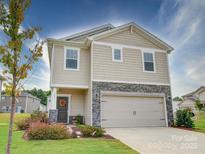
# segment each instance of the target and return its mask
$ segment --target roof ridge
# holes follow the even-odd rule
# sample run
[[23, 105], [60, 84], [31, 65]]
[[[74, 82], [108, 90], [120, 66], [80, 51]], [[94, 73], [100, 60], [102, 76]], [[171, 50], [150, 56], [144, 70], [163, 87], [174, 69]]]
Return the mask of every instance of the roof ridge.
[[185, 97], [193, 95], [193, 94], [198, 92], [200, 90], [204, 88], [205, 88], [205, 86], [200, 86], [200, 87], [193, 91], [189, 93], [182, 96], [183, 97]]
[[112, 24], [108, 23], [109, 24], [106, 24], [99, 26], [88, 29], [74, 34], [64, 37], [63, 37], [57, 40], [64, 40], [74, 38], [79, 36], [84, 35], [88, 33], [90, 33], [94, 31], [95, 31], [108, 27], [111, 29], [115, 28]]
[[163, 41], [159, 38], [150, 32], [145, 29], [134, 22], [128, 22], [130, 23], [123, 24], [118, 26], [113, 29], [111, 29], [107, 31], [97, 34], [94, 35], [89, 37], [87, 37], [91, 40], [95, 37], [97, 37], [101, 35], [105, 35], [105, 34], [113, 31], [117, 31], [119, 29], [123, 28], [127, 26], [134, 26], [138, 29], [146, 34], [153, 39], [159, 42], [168, 48], [169, 48], [169, 51], [172, 51], [174, 48], [170, 46], [170, 45]]

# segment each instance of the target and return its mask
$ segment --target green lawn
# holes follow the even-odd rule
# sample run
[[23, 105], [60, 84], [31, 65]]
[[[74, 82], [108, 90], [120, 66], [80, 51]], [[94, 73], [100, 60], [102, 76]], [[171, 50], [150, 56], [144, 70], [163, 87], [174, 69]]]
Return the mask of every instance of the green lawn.
[[196, 120], [195, 123], [195, 127], [197, 130], [197, 131], [205, 133], [205, 112], [201, 112], [199, 117], [200, 118]]
[[[57, 153], [66, 154], [138, 154], [137, 152], [131, 149], [117, 140], [93, 139], [77, 139], [55, 140], [33, 141], [26, 141], [22, 138], [23, 132], [21, 131], [14, 131], [13, 135], [12, 154], [59, 154]], [[4, 154], [4, 151], [7, 140], [8, 123], [9, 115], [0, 113], [0, 154]], [[30, 115], [26, 114], [16, 114], [15, 117], [15, 121], [19, 121], [18, 120], [26, 117]]]

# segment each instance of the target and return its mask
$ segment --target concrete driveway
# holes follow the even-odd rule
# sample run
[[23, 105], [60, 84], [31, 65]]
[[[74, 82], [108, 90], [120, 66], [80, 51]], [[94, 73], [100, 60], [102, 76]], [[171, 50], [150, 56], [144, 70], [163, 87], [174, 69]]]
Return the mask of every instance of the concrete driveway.
[[136, 150], [142, 154], [205, 154], [205, 134], [200, 133], [196, 132], [188, 131], [175, 128], [157, 127], [147, 127], [145, 128], [112, 128], [106, 129], [107, 133], [124, 143], [130, 147]]

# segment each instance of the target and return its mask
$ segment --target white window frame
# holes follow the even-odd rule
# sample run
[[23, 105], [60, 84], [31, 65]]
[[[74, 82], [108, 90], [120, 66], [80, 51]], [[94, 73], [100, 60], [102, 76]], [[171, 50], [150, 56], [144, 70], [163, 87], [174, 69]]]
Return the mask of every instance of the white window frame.
[[[69, 47], [65, 46], [64, 49], [64, 70], [75, 71], [79, 71], [80, 69], [80, 48]], [[70, 68], [66, 68], [66, 54], [68, 49], [75, 50], [77, 51], [77, 57], [78, 55], [77, 60], [77, 68], [75, 69]]]
[[[155, 52], [153, 51], [146, 50], [148, 51], [143, 51], [141, 52], [142, 54], [143, 70], [143, 72], [150, 73], [156, 73], [156, 69], [155, 58]], [[153, 63], [154, 71], [151, 71], [145, 70], [145, 66], [144, 62], [145, 64], [144, 57], [144, 53], [151, 53], [153, 56]]]
[[[117, 62], [123, 62], [123, 48], [121, 47], [112, 47], [112, 61]], [[114, 54], [114, 50], [116, 49], [120, 50], [120, 54], [121, 58], [120, 60], [117, 60], [113, 57], [115, 57]]]

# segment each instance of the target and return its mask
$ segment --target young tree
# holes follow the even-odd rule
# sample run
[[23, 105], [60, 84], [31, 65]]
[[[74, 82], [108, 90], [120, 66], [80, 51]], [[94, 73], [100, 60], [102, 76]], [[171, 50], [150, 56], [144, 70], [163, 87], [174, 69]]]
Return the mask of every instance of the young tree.
[[199, 112], [196, 112], [196, 116], [195, 119], [198, 120], [199, 120], [200, 116], [200, 112], [202, 109], [203, 107], [203, 105], [200, 100], [201, 99], [197, 99], [195, 102], [195, 109]]
[[3, 0], [0, 0], [0, 26], [2, 30], [8, 39], [4, 45], [0, 45], [0, 62], [4, 66], [3, 74], [6, 81], [4, 85], [6, 93], [12, 97], [11, 106], [10, 120], [8, 134], [8, 142], [6, 148], [6, 154], [10, 154], [10, 149], [12, 141], [12, 133], [16, 99], [20, 94], [23, 84], [22, 80], [26, 79], [29, 73], [32, 69], [33, 63], [37, 61], [42, 55], [42, 49], [43, 41], [38, 41], [32, 49], [28, 49], [27, 51], [23, 51], [23, 47], [26, 40], [31, 40], [34, 36], [41, 28], [36, 27], [27, 29], [22, 29], [22, 23], [24, 20], [24, 14], [27, 9], [30, 5], [30, 0], [9, 0], [7, 5]]
[[199, 99], [198, 98], [195, 102], [195, 106], [196, 110], [201, 111], [203, 107], [203, 105]]

